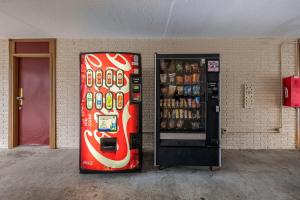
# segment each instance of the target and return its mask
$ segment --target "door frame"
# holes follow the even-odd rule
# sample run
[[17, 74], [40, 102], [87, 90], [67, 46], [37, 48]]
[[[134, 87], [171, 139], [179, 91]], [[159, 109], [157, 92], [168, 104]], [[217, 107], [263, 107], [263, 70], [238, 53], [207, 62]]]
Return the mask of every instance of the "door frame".
[[[49, 148], [54, 149], [56, 148], [56, 39], [9, 39], [9, 111], [9, 119], [8, 142], [8, 148], [13, 148], [19, 145], [19, 135], [18, 131], [19, 127], [18, 118], [18, 103], [16, 100], [18, 93], [18, 62], [17, 62], [19, 58], [49, 58], [50, 82], [50, 103], [49, 107], [50, 109], [50, 113]], [[49, 42], [49, 53], [15, 53], [15, 46], [16, 42]]]

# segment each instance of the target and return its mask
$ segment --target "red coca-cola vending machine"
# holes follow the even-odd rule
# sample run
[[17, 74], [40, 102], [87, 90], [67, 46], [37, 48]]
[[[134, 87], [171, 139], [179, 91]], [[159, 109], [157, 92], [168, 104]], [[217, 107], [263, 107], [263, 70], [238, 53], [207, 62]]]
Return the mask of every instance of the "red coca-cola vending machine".
[[81, 53], [80, 56], [80, 107], [81, 111], [80, 126], [80, 173], [108, 172], [125, 171], [133, 171], [140, 170], [142, 165], [142, 87], [141, 64], [141, 58], [139, 54], [131, 53], [102, 52], [98, 53]]

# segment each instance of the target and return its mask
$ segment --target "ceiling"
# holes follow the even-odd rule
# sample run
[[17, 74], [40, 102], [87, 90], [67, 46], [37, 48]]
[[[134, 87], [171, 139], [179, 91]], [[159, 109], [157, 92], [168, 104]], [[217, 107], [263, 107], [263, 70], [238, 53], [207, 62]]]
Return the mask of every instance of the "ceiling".
[[300, 0], [0, 0], [0, 38], [38, 37], [75, 38], [97, 38], [101, 37], [110, 38], [137, 38], [192, 37], [300, 37]]

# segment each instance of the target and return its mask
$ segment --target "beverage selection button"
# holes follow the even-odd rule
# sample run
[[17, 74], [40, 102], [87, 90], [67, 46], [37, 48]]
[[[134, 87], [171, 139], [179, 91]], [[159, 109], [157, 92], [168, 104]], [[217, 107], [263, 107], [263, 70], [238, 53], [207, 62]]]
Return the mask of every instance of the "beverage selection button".
[[90, 69], [89, 68], [86, 72], [86, 83], [87, 87], [92, 87], [93, 83], [93, 71]]
[[122, 87], [124, 84], [124, 74], [123, 70], [117, 70], [117, 77], [116, 84], [118, 87]]
[[122, 92], [118, 92], [116, 96], [116, 102], [117, 100], [116, 104], [116, 108], [119, 110], [123, 109], [124, 103], [124, 96]]
[[105, 81], [105, 83], [107, 87], [111, 87], [113, 84], [113, 71], [111, 69], [107, 69], [109, 70], [106, 70]]
[[102, 93], [98, 92], [100, 93], [96, 93], [95, 98], [95, 105], [96, 109], [100, 110], [101, 108], [102, 110], [103, 102], [103, 97]]
[[91, 110], [93, 107], [93, 94], [90, 92], [89, 91], [86, 95], [86, 106], [88, 110]]
[[113, 107], [113, 94], [110, 92], [109, 91], [106, 95], [105, 102], [105, 106], [107, 110], [111, 110]]
[[95, 75], [96, 79], [95, 83], [97, 87], [101, 87], [102, 86], [103, 78], [102, 70], [100, 69], [97, 70]]

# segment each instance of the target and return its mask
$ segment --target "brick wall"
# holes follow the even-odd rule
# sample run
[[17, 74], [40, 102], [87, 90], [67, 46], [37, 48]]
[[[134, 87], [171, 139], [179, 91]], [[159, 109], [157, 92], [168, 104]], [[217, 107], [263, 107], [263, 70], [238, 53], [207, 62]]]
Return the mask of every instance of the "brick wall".
[[[204, 40], [198, 39], [140, 39], [136, 40], [126, 39], [58, 39], [57, 44], [57, 141], [58, 147], [78, 147], [79, 123], [79, 53], [89, 51], [130, 51], [142, 54], [144, 103], [143, 107], [144, 127], [145, 135], [144, 144], [147, 149], [151, 149], [153, 144], [154, 98], [154, 53], [221, 53], [221, 69], [222, 93], [221, 97], [222, 119], [222, 127], [228, 131], [222, 136], [222, 148], [233, 149], [276, 149], [280, 148], [293, 149], [295, 145], [295, 135], [296, 119], [295, 110], [291, 108], [283, 108], [283, 131], [279, 133], [272, 133], [276, 129], [280, 127], [281, 121], [280, 90], [280, 45], [283, 39], [265, 38], [263, 39], [208, 39]], [[0, 123], [6, 122], [0, 128], [0, 145], [7, 145], [7, 97], [3, 98], [8, 86], [7, 77], [8, 72], [7, 41], [0, 41], [0, 52], [5, 51], [0, 56], [0, 70], [1, 74], [0, 87]], [[295, 74], [295, 49], [293, 44], [284, 45], [283, 66], [283, 72], [284, 76]], [[251, 110], [243, 108], [243, 85], [247, 82], [253, 84], [255, 89], [254, 106]]]
[[9, 62], [9, 55], [8, 44], [8, 40], [0, 40], [0, 147], [7, 147], [8, 145], [8, 72], [9, 66], [8, 68]]
[[[144, 85], [144, 103], [143, 107], [144, 127], [144, 132], [151, 132], [145, 136], [145, 142], [147, 148], [151, 148], [153, 139], [152, 134], [153, 130], [154, 110], [153, 98], [154, 94], [154, 52], [167, 53], [221, 53], [221, 64], [222, 98], [221, 102], [222, 110], [222, 127], [226, 129], [227, 133], [223, 135], [222, 148], [235, 148], [240, 149], [244, 148], [255, 149], [284, 148], [289, 149], [293, 149], [295, 144], [295, 113], [294, 109], [288, 108], [283, 108], [283, 123], [284, 125], [282, 133], [269, 133], [280, 127], [281, 114], [280, 97], [280, 70], [279, 66], [280, 48], [281, 39], [229, 39], [207, 40], [154, 40], [146, 39], [134, 40], [88, 39], [84, 40], [74, 39], [58, 39], [58, 46], [57, 66], [58, 108], [58, 146], [63, 147], [78, 147], [79, 95], [78, 89], [79, 87], [79, 62], [78, 58], [79, 52], [92, 51], [128, 51], [142, 53], [142, 58]], [[294, 73], [294, 62], [295, 56], [294, 45], [285, 45], [283, 58], [284, 68], [284, 75], [290, 75]], [[243, 109], [243, 86], [245, 82], [253, 83], [255, 90], [255, 103], [253, 109]]]

